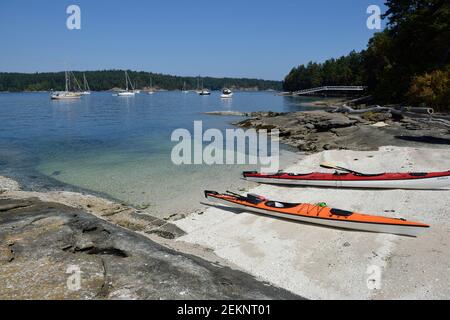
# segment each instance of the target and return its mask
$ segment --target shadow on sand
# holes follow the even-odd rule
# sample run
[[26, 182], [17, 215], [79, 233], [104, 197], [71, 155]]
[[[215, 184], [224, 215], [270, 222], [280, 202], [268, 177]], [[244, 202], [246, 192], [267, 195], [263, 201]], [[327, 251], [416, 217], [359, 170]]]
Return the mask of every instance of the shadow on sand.
[[417, 142], [433, 144], [446, 145], [450, 145], [450, 139], [446, 138], [442, 138], [430, 136], [395, 136], [396, 139], [405, 140], [403, 141]]

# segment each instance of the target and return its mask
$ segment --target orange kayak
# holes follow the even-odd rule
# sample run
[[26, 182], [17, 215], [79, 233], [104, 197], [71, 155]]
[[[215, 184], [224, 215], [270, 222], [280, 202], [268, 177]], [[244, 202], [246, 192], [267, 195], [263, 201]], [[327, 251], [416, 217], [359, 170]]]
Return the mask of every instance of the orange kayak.
[[409, 221], [402, 219], [363, 214], [324, 206], [304, 203], [286, 203], [269, 200], [259, 195], [251, 194], [244, 196], [236, 194], [221, 194], [214, 191], [205, 191], [205, 197], [210, 201], [227, 205], [227, 206], [273, 216], [332, 227], [364, 231], [402, 235], [415, 237], [428, 228], [428, 225], [418, 222]]

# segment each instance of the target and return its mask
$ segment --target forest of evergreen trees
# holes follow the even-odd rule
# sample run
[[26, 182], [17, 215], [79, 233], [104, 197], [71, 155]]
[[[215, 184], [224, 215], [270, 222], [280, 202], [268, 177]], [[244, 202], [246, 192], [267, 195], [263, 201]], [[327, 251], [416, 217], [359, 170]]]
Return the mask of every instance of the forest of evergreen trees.
[[363, 59], [362, 54], [352, 51], [349, 55], [336, 59], [332, 59], [328, 60], [323, 63], [319, 63], [311, 62], [305, 66], [306, 65], [301, 65], [292, 69], [290, 73], [286, 77], [283, 86], [284, 90], [289, 91], [295, 91], [303, 89], [318, 87], [328, 85], [328, 86], [339, 85], [363, 85], [365, 82], [364, 76]]
[[425, 104], [440, 110], [450, 111], [450, 0], [386, 0], [387, 10], [383, 17], [387, 22], [387, 28], [382, 32], [377, 33], [370, 39], [366, 50], [359, 52], [352, 52], [348, 55], [337, 59], [331, 59], [322, 63], [311, 63], [293, 68], [284, 81], [283, 86], [285, 91], [294, 91], [307, 88], [326, 85], [368, 85], [369, 93], [380, 103], [410, 103], [414, 105], [420, 105]]
[[[58, 72], [56, 73], [0, 73], [0, 91], [8, 91], [12, 92], [25, 91], [38, 91], [63, 90], [65, 86], [65, 72]], [[130, 78], [137, 88], [142, 88], [150, 86], [150, 77], [155, 88], [170, 90], [181, 90], [185, 81], [187, 90], [197, 89], [198, 77], [183, 77], [152, 73], [142, 72], [128, 71]], [[224, 78], [202, 77], [200, 83], [203, 82], [204, 87], [213, 90], [219, 90], [225, 87], [231, 87], [240, 89], [244, 89], [248, 88], [252, 89], [265, 90], [271, 89], [276, 90], [280, 90], [283, 84], [279, 81], [270, 81], [257, 79], [237, 78]], [[109, 90], [113, 88], [124, 88], [125, 84], [125, 76], [123, 70], [106, 70], [100, 71], [73, 72], [81, 86], [84, 72], [91, 90], [98, 91]]]

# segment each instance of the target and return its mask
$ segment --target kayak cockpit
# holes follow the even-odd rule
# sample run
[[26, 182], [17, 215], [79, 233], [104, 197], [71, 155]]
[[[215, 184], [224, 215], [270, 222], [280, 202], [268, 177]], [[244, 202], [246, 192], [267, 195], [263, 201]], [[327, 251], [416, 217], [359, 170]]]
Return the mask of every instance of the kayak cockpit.
[[300, 203], [287, 203], [275, 201], [268, 201], [264, 204], [268, 207], [275, 208], [283, 208], [285, 209], [292, 208], [296, 207], [300, 205]]
[[352, 173], [356, 176], [361, 177], [373, 177], [382, 176], [386, 174], [386, 173], [369, 174], [360, 173]]
[[428, 175], [428, 173], [422, 172], [413, 172], [408, 174], [411, 176], [416, 177], [423, 177]]
[[337, 216], [341, 216], [348, 217], [354, 214], [354, 213], [350, 211], [344, 210], [334, 208], [330, 210], [330, 213]]

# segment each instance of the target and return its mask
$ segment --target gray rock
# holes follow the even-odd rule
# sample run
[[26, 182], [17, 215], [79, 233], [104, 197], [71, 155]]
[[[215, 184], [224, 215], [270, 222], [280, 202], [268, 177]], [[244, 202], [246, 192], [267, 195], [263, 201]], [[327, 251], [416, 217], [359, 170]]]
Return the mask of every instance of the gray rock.
[[[84, 211], [53, 203], [48, 203], [35, 199], [20, 200], [10, 199], [0, 199], [0, 206], [15, 204], [14, 208], [0, 212], [0, 299], [298, 299], [299, 297], [288, 292], [268, 285], [245, 273], [216, 265], [194, 256], [174, 251], [154, 242], [143, 236], [109, 223]], [[68, 286], [74, 274], [74, 270], [80, 270], [81, 286], [75, 290]], [[169, 238], [174, 230], [165, 230], [159, 235]]]
[[[267, 113], [253, 113], [259, 118], [246, 119], [236, 125], [247, 128], [276, 128], [283, 132], [290, 132], [280, 136], [281, 142], [297, 148], [304, 152], [313, 152], [331, 149], [375, 150], [384, 145], [403, 146], [425, 146], [430, 147], [431, 143], [441, 144], [450, 139], [450, 132], [430, 123], [419, 122], [411, 118], [395, 119], [391, 120], [389, 114], [374, 115], [372, 120], [384, 119], [388, 118], [389, 126], [385, 127], [375, 127], [370, 124], [374, 122], [365, 120], [357, 115], [347, 115], [340, 113], [331, 113], [323, 111], [310, 111], [306, 112], [296, 112], [279, 114], [275, 116], [267, 116]], [[414, 137], [409, 136], [414, 130]], [[416, 138], [420, 135], [427, 138]]]

